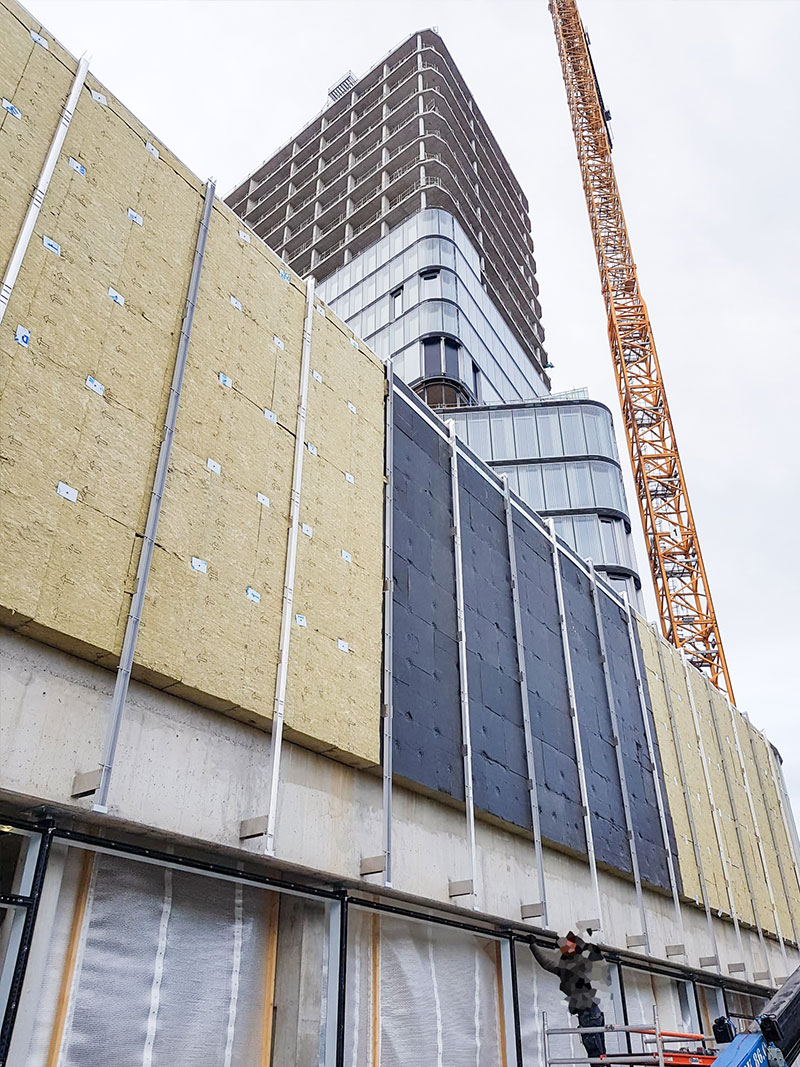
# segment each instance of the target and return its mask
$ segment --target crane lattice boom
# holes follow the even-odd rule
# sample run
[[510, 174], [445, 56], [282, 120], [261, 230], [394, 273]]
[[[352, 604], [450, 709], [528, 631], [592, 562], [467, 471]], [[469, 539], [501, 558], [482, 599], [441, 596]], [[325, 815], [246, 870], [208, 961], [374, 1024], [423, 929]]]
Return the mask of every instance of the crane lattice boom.
[[664, 635], [733, 700], [731, 685], [690, 504], [648, 314], [640, 287], [611, 157], [611, 147], [606, 120], [586, 37], [575, 0], [550, 0], [550, 11], [553, 19], [608, 318], [609, 339], [636, 488]]

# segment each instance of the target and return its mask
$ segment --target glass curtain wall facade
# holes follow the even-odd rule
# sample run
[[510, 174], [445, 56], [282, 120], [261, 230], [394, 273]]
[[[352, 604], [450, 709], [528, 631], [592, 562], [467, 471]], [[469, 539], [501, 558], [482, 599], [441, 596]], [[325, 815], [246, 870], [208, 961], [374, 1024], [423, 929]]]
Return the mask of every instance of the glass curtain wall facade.
[[532, 403], [495, 406], [476, 406], [441, 413], [454, 421], [457, 433], [475, 454], [508, 478], [510, 487], [535, 511], [553, 519], [556, 533], [584, 558], [591, 560], [616, 588], [624, 589], [636, 606], [641, 583], [636, 568], [628, 511], [610, 411], [602, 404], [586, 399], [561, 399], [551, 396]]
[[527, 200], [440, 36], [428, 30], [412, 35], [358, 81], [348, 78], [331, 92], [328, 106], [231, 193], [226, 202], [299, 273], [315, 275], [319, 296], [432, 408], [445, 415], [457, 412], [457, 431], [479, 457], [499, 467], [515, 492], [537, 511], [552, 517], [558, 534], [639, 604], [639, 582], [630, 534], [630, 519], [608, 410], [601, 405], [583, 406], [569, 398], [539, 411], [517, 404], [546, 400], [550, 388]]
[[318, 285], [319, 296], [383, 359], [392, 358], [395, 373], [419, 393], [428, 385], [450, 386], [453, 392], [422, 397], [433, 407], [480, 403], [499, 403], [545, 395], [548, 389], [500, 312], [481, 285], [480, 255], [455, 217], [443, 209], [426, 209], [412, 216]]

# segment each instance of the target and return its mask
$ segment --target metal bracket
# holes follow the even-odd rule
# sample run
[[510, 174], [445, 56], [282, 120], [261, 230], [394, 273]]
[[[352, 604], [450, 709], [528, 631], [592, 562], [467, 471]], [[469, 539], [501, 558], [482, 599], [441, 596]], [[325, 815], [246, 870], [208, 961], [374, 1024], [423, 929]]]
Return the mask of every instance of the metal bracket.
[[541, 903], [535, 903], [531, 904], [521, 904], [521, 918], [524, 920], [543, 917], [544, 913], [544, 905]]
[[267, 816], [260, 816], [242, 820], [240, 824], [239, 833], [240, 840], [245, 840], [258, 837], [262, 837], [266, 835], [268, 826]]
[[360, 865], [360, 873], [362, 877], [383, 873], [386, 868], [386, 859], [384, 854], [371, 857], [362, 857]]
[[70, 795], [73, 798], [80, 798], [92, 795], [96, 792], [99, 787], [101, 778], [101, 772], [100, 768], [96, 768], [90, 771], [76, 774], [73, 780]]
[[466, 880], [448, 881], [448, 893], [450, 898], [470, 895], [474, 893], [474, 884], [472, 879], [464, 879]]

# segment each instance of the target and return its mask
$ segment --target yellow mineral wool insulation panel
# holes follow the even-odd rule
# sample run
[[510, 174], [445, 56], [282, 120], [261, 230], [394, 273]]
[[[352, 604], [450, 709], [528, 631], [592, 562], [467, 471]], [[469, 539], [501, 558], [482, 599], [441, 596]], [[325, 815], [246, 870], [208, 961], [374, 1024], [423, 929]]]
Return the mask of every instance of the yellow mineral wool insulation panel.
[[63, 53], [56, 42], [49, 39], [49, 51], [35, 42], [28, 31], [41, 29], [21, 7], [3, 2], [0, 6], [0, 96], [19, 112], [19, 116], [3, 108], [0, 114], [0, 272], [4, 272], [55, 131], [72, 82], [74, 66], [63, 63]]
[[[766, 854], [784, 937], [792, 936], [792, 917], [795, 929], [800, 933], [800, 883], [793, 859], [792, 847], [786, 833], [782, 801], [776, 790], [770, 768], [769, 744], [761, 733], [742, 716], [740, 720], [740, 736], [751, 781], [758, 783], [754, 793], [757, 816]], [[781, 858], [786, 888], [785, 892], [777, 857]], [[760, 771], [760, 782], [756, 771]]]
[[[113, 668], [121, 643], [140, 552], [202, 204], [203, 185], [91, 75], [82, 92], [12, 298], [9, 317], [30, 327], [31, 343], [23, 348], [7, 330], [0, 336], [4, 471], [2, 520], [8, 552], [0, 598], [3, 621]], [[142, 679], [253, 723], [268, 724], [274, 699], [305, 307], [305, 287], [258, 238], [241, 239], [241, 221], [219, 202], [213, 209], [182, 398], [133, 673]], [[320, 441], [301, 504], [318, 537], [302, 541], [297, 583], [315, 625], [297, 646], [288, 730], [349, 762], [376, 763], [379, 757], [383, 470], [383, 368], [325, 309], [314, 312], [309, 434]], [[31, 42], [24, 12], [2, 0], [3, 47], [19, 93], [36, 124], [2, 150], [5, 172], [19, 177], [3, 194], [19, 216], [5, 242], [10, 249], [70, 85], [76, 62], [54, 45], [49, 52]], [[13, 165], [15, 152], [24, 153], [27, 169]], [[303, 575], [304, 548], [314, 546]], [[354, 619], [369, 636], [357, 637]]]
[[740, 915], [747, 922], [751, 921], [772, 933], [776, 933], [772, 906], [758, 848], [757, 837], [744, 778], [732, 726], [729, 707], [722, 693], [708, 681], [706, 686], [709, 705], [713, 708], [720, 734], [740, 830], [738, 843], [746, 869], [749, 874], [754, 906], [750, 899], [750, 892], [745, 888], [746, 898], [740, 909]]
[[353, 347], [341, 324], [315, 311], [313, 317], [306, 449], [304, 463], [294, 614], [286, 715], [287, 736], [310, 739], [342, 758], [373, 765], [379, 761], [382, 561], [384, 371], [374, 357]]
[[677, 652], [664, 646], [666, 663], [673, 695], [673, 708], [681, 741], [684, 766], [690, 789], [695, 829], [701, 854], [710, 907], [714, 910], [728, 911], [728, 900], [720, 853], [715, 831], [711, 805], [706, 785], [704, 770], [696, 737], [686, 680], [681, 660]]
[[[650, 694], [659, 750], [663, 769], [668, 806], [674, 828], [682, 886], [684, 895], [702, 905], [701, 885], [696, 862], [691, 829], [672, 730], [668, 703], [658, 655], [658, 642], [662, 639], [642, 620], [637, 618], [636, 622], [647, 674], [647, 683]], [[670, 693], [673, 703], [676, 698]]]
[[[85, 89], [79, 102], [10, 302], [6, 322], [23, 322], [32, 336], [27, 347], [16, 343], [13, 329], [3, 330], [0, 344], [3, 372], [4, 522], [24, 512], [26, 539], [19, 544], [19, 559], [4, 569], [3, 619], [13, 625], [32, 618], [24, 632], [95, 657], [118, 653], [131, 575], [140, 547], [133, 534], [143, 528], [191, 262], [201, 198], [164, 158], [156, 160], [124, 115], [99, 105]], [[160, 226], [140, 226], [129, 218], [124, 204], [141, 188], [158, 191], [171, 205]], [[50, 63], [63, 68], [61, 60], [37, 46]], [[157, 303], [146, 287], [158, 281]], [[103, 530], [108, 533], [108, 552], [102, 551]], [[68, 162], [81, 158], [82, 173]], [[109, 286], [125, 300], [109, 297]]]

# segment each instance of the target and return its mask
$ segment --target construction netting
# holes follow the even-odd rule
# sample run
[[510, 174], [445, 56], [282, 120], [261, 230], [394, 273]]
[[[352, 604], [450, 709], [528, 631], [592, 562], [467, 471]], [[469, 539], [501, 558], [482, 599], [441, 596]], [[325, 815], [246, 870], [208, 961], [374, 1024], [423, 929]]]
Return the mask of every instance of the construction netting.
[[495, 1067], [506, 1062], [504, 1007], [500, 990], [500, 947], [497, 940], [434, 924], [351, 909], [349, 924], [346, 1063], [351, 1067], [473, 1067]]
[[276, 1067], [317, 1067], [325, 1041], [328, 925], [325, 903], [268, 892], [262, 888], [122, 857], [63, 848], [51, 861], [36, 928], [48, 937], [35, 939], [8, 1067], [248, 1067], [271, 1063]]

